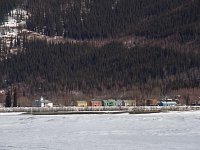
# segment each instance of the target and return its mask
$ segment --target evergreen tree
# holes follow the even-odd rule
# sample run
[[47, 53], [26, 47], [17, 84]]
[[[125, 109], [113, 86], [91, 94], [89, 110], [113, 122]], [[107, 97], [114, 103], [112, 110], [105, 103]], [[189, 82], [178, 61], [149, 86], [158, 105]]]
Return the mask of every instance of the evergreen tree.
[[6, 107], [11, 107], [11, 94], [9, 90], [6, 95], [5, 106]]

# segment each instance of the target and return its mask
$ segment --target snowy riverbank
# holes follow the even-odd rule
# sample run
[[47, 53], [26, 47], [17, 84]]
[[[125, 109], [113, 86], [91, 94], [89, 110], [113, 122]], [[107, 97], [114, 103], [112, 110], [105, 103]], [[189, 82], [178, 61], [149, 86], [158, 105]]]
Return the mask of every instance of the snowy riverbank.
[[59, 150], [64, 150], [68, 149], [73, 150], [148, 150], [153, 150], [158, 149], [167, 150], [171, 149], [178, 150], [199, 150], [200, 130], [200, 111], [189, 111], [187, 112], [172, 112], [166, 113], [131, 115], [127, 114], [113, 115], [88, 115], [46, 116], [17, 115], [9, 116], [0, 116], [0, 128], [1, 132], [0, 149], [9, 150]]

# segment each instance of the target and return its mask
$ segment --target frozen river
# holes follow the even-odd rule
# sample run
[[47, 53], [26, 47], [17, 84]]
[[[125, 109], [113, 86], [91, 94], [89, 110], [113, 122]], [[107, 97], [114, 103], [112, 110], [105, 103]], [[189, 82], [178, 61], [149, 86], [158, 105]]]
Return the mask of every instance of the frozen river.
[[43, 116], [20, 115], [12, 114], [0, 114], [0, 150], [200, 150], [199, 140], [200, 142], [200, 111], [195, 112], [175, 112], [154, 114], [136, 115], [123, 114], [119, 115], [77, 115]]

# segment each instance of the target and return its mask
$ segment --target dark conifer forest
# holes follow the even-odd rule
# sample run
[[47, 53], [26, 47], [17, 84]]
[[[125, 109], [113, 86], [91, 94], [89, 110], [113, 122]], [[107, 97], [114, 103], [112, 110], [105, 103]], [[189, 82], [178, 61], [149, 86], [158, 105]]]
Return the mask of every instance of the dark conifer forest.
[[159, 38], [168, 36], [174, 34], [181, 36], [181, 40], [191, 40], [198, 37], [199, 39], [199, 32], [200, 10], [199, 8], [200, 4], [199, 0], [128, 0], [81, 0], [38, 0], [37, 1], [29, 0], [27, 7], [31, 15], [30, 19], [27, 24], [28, 28], [34, 31], [40, 32], [45, 35], [54, 36], [56, 35], [78, 39], [84, 39], [101, 38], [121, 36], [123, 35], [132, 34], [143, 36], [150, 38]]
[[[46, 37], [48, 39], [37, 38], [27, 38], [28, 36], [21, 33], [20, 38], [16, 44], [19, 51], [17, 54], [10, 54], [0, 60], [0, 86], [4, 88], [12, 84], [24, 84], [30, 87], [32, 94], [42, 88], [43, 92], [64, 92], [73, 90], [80, 91], [86, 94], [92, 91], [97, 91], [101, 93], [105, 90], [114, 91], [121, 89], [128, 91], [136, 88], [142, 93], [150, 94], [156, 88], [160, 89], [160, 95], [166, 95], [168, 91], [189, 88], [200, 88], [200, 54], [199, 50], [200, 32], [200, 0], [5, 0], [0, 0], [0, 22], [2, 22], [4, 17], [11, 10], [17, 7], [20, 7], [27, 11], [28, 18], [26, 21], [26, 29]], [[133, 37], [137, 40], [137, 37], [144, 40], [132, 41], [131, 46], [124, 45], [123, 37]], [[109, 40], [112, 41], [100, 46], [85, 43], [92, 40], [103, 41]], [[48, 38], [56, 37], [55, 36], [62, 38], [64, 42], [49, 42]], [[173, 45], [173, 47], [163, 47], [162, 42], [166, 45]], [[151, 40], [146, 44], [141, 44], [147, 40]], [[74, 40], [76, 42], [70, 42], [66, 39]]]

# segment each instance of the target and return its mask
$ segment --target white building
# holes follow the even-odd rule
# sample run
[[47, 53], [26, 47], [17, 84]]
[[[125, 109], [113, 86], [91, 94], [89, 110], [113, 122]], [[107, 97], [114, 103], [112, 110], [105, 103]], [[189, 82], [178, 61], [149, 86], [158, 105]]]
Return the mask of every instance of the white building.
[[53, 103], [51, 101], [47, 100], [46, 100], [42, 97], [41, 96], [40, 100], [34, 100], [32, 104], [32, 107], [53, 107]]

